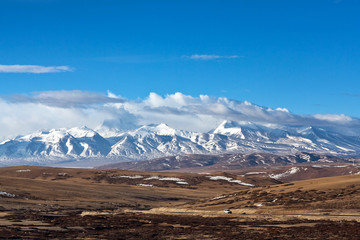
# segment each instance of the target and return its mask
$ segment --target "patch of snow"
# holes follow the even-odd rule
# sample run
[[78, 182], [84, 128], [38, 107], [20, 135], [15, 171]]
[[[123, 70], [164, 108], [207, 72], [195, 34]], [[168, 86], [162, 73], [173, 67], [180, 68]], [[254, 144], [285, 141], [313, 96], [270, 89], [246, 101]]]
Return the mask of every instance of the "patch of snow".
[[346, 152], [354, 152], [354, 150], [345, 148], [340, 146], [335, 145], [335, 147], [336, 147]]
[[136, 179], [143, 178], [143, 176], [139, 175], [130, 175], [132, 176], [124, 175], [114, 175], [116, 176], [111, 176], [111, 178], [123, 178]]
[[224, 213], [228, 214], [232, 214], [232, 211], [228, 209], [227, 209], [223, 211], [225, 212]]
[[266, 172], [247, 172], [249, 173], [245, 173], [244, 176], [253, 175], [266, 174]]
[[21, 170], [16, 170], [16, 172], [31, 172], [31, 170], [29, 169], [25, 169]]
[[311, 157], [309, 157], [311, 156], [306, 154], [302, 154], [299, 156], [303, 159], [307, 160], [307, 162], [310, 162]]
[[228, 177], [222, 176], [207, 176], [211, 179], [209, 180], [214, 180], [214, 181], [218, 180], [222, 180], [229, 181], [233, 179]]
[[253, 184], [245, 183], [240, 180], [232, 180], [228, 182], [237, 183], [241, 185], [254, 187], [254, 185]]
[[13, 198], [17, 196], [14, 194], [9, 193], [2, 191], [0, 191], [0, 196], [11, 197]]
[[215, 197], [209, 200], [216, 200], [228, 197], [226, 195], [222, 195], [222, 196]]
[[324, 165], [312, 165], [312, 167], [317, 168], [321, 168], [328, 167], [330, 166]]
[[9, 140], [4, 140], [4, 141], [0, 143], [0, 145], [1, 145], [5, 144], [11, 141]]
[[331, 163], [335, 162], [330, 160], [325, 159], [321, 159], [317, 161], [322, 162]]
[[300, 168], [296, 167], [293, 167], [291, 168], [285, 172], [284, 173], [276, 174], [270, 174], [269, 177], [277, 180], [283, 178], [294, 174], [300, 171]]
[[289, 174], [290, 172], [290, 174], [294, 174], [300, 170], [300, 169], [296, 167], [292, 167], [290, 170]]
[[153, 180], [168, 181], [182, 182], [186, 182], [184, 181], [186, 180], [178, 178], [174, 177], [162, 177], [156, 176], [152, 176], [144, 179], [145, 180]]
[[153, 176], [149, 177], [144, 179], [145, 180], [157, 180], [160, 178], [157, 176]]
[[164, 178], [159, 178], [160, 181], [173, 181], [180, 182], [185, 180], [183, 179], [172, 177], [166, 177]]
[[240, 180], [235, 180], [232, 178], [227, 177], [223, 176], [208, 176], [209, 179], [214, 181], [219, 180], [223, 180], [227, 181], [231, 183], [237, 183], [241, 185], [254, 187], [255, 185], [247, 183], [245, 183]]
[[137, 186], [150, 187], [154, 187], [154, 185], [150, 184], [137, 184]]
[[319, 139], [316, 141], [328, 144], [330, 143], [328, 140], [324, 139]]
[[188, 183], [184, 181], [179, 181], [175, 183], [179, 184], [186, 185], [188, 184]]

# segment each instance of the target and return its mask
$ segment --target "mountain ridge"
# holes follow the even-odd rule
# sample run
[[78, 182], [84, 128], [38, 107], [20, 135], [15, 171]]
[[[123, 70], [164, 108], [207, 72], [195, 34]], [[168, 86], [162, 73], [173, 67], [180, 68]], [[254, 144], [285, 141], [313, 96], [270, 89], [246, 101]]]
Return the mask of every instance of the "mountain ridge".
[[92, 166], [108, 162], [146, 160], [170, 156], [190, 154], [228, 154], [240, 153], [244, 154], [255, 153], [267, 153], [283, 155], [305, 152], [338, 156], [360, 156], [360, 138], [355, 136], [348, 136], [319, 127], [309, 126], [293, 126], [262, 124], [250, 122], [223, 121], [218, 127], [211, 131], [206, 133], [186, 131], [172, 128], [164, 123], [141, 126], [135, 129], [125, 131], [98, 128], [94, 130], [86, 127], [81, 127], [54, 129], [47, 131], [41, 131], [7, 140], [0, 143], [0, 164], [9, 165], [25, 163], [30, 165], [47, 164], [54, 164], [66, 161], [90, 161]]

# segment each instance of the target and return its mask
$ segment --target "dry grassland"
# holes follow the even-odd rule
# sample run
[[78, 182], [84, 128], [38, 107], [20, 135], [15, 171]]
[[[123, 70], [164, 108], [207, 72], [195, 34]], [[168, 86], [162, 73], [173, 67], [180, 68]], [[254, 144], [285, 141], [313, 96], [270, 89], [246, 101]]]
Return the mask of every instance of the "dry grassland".
[[[209, 176], [204, 174], [123, 171], [119, 170], [71, 169], [20, 166], [14, 167], [0, 168], [0, 239], [7, 239], [167, 239], [360, 239], [360, 175], [313, 179], [281, 184], [268, 178], [256, 176], [242, 177], [227, 173], [213, 173], [212, 176], [223, 176], [218, 180], [211, 180]], [[233, 214], [224, 214], [223, 209], [230, 209]], [[239, 181], [257, 186], [241, 185]], [[232, 182], [225, 179], [237, 180]]]

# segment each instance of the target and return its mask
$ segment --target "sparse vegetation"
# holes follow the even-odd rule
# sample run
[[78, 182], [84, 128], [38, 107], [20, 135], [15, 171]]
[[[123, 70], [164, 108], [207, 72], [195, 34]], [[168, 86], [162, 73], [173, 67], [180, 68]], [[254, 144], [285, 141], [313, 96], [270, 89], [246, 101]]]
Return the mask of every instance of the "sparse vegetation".
[[[214, 181], [205, 175], [182, 173], [173, 173], [137, 172], [114, 170], [68, 169], [37, 167], [25, 167], [30, 171], [18, 171], [20, 167], [0, 168], [0, 191], [8, 193], [0, 196], [0, 238], [25, 238], [48, 239], [53, 238], [82, 239], [86, 238], [119, 239], [309, 239], [356, 239], [360, 234], [360, 175], [346, 176], [294, 182], [281, 184], [263, 176], [252, 175], [241, 177], [231, 173], [213, 172], [212, 176], [222, 176], [247, 182], [256, 183], [257, 187], [246, 186], [227, 181]], [[223, 213], [225, 209], [231, 210], [232, 214]], [[180, 180], [188, 184], [177, 184]]]

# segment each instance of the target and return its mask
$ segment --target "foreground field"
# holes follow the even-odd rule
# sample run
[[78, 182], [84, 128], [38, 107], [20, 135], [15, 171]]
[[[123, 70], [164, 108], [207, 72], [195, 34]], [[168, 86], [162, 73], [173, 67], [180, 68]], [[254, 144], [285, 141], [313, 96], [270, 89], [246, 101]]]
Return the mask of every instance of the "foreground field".
[[[237, 239], [360, 239], [360, 175], [313, 179], [288, 183], [282, 183], [263, 176], [242, 177], [225, 173], [199, 174], [140, 172], [113, 170], [73, 169], [35, 167], [10, 167], [0, 169], [0, 238], [51, 239], [61, 238], [74, 239]], [[223, 209], [230, 209], [233, 214], [224, 214]]]

